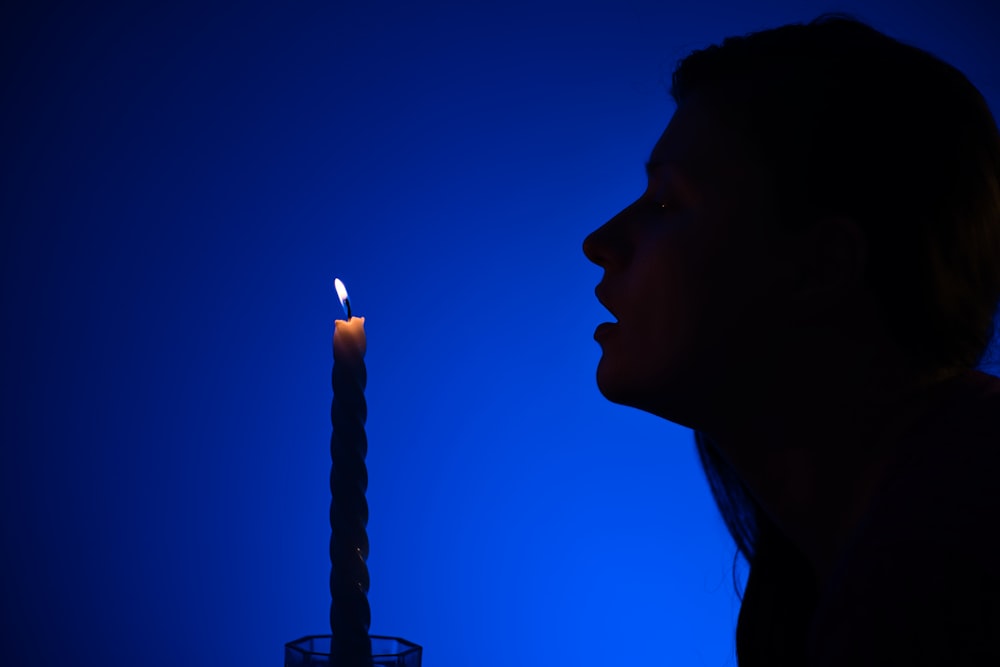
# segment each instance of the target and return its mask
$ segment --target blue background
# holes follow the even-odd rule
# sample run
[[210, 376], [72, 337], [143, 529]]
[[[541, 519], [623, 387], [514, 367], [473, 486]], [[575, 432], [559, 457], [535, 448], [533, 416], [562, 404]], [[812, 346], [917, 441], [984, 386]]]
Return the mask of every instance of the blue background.
[[734, 548], [711, 501], [688, 431], [602, 399], [592, 379], [600, 348], [590, 339], [595, 325], [608, 317], [591, 293], [601, 274], [580, 253], [582, 237], [642, 192], [644, 160], [673, 110], [665, 86], [677, 58], [725, 37], [842, 9], [954, 62], [1000, 110], [1000, 21], [971, 1], [688, 3], [621, 1], [511, 3], [304, 0], [266, 3], [6, 3], [0, 18], [0, 200], [2, 417], [0, 563], [3, 664], [279, 666], [285, 641], [327, 630], [329, 381], [335, 274], [346, 281], [356, 313], [367, 316], [372, 631], [421, 642], [428, 667], [636, 664], [734, 666], [733, 634], [738, 606], [731, 579]]

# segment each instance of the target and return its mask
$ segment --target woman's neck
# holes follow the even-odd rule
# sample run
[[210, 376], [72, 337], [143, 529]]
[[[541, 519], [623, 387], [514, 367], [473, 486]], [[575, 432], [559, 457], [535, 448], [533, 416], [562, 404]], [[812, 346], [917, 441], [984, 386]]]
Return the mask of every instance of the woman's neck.
[[727, 406], [723, 417], [703, 428], [772, 520], [811, 563], [819, 586], [829, 577], [856, 527], [863, 519], [901, 445], [901, 439], [925, 411], [934, 387], [913, 379], [892, 349], [862, 354], [855, 348], [853, 355], [827, 359], [824, 369], [791, 365], [781, 374], [771, 365], [766, 382], [748, 383], [719, 404]]

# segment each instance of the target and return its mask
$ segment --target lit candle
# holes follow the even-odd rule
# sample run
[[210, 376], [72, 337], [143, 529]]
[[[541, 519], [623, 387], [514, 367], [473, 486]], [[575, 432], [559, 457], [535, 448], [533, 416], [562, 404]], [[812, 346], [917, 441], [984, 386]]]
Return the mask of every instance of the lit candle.
[[365, 427], [367, 408], [364, 393], [366, 382], [366, 369], [364, 361], [366, 342], [363, 317], [352, 317], [347, 292], [341, 280], [335, 279], [335, 287], [348, 320], [336, 320], [333, 341], [334, 364], [332, 374], [333, 399], [331, 407], [332, 434], [330, 444], [332, 465], [330, 479], [331, 496], [330, 519], [331, 530], [330, 547], [331, 570], [330, 579], [331, 605], [330, 609], [331, 649], [330, 664], [339, 667], [370, 667], [372, 663], [369, 633], [370, 609], [368, 600], [369, 578], [366, 562], [369, 552], [367, 532], [368, 507], [365, 495], [368, 481], [365, 461], [367, 446]]

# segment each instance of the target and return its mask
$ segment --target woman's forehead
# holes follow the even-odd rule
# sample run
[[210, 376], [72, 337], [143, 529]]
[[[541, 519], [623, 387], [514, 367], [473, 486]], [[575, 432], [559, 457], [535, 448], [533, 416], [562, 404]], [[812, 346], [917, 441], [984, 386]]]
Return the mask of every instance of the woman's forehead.
[[725, 122], [716, 105], [702, 97], [694, 95], [680, 104], [651, 152], [647, 169], [651, 177], [676, 178], [688, 181], [693, 187], [711, 191], [738, 191], [748, 187], [759, 188], [764, 175], [760, 165], [755, 163], [745, 138], [730, 124]]

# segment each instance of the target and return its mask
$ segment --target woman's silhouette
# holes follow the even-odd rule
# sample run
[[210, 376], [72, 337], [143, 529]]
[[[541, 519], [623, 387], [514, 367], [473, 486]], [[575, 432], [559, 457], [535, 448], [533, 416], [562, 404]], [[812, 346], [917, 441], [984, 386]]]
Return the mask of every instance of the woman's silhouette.
[[848, 17], [825, 16], [815, 21], [728, 39], [682, 60], [672, 77], [677, 110], [648, 159], [648, 185], [641, 197], [585, 239], [584, 254], [605, 270], [596, 295], [617, 320], [594, 333], [603, 350], [597, 373], [598, 387], [607, 398], [691, 428], [717, 504], [750, 570], [737, 628], [739, 666], [1000, 665], [1000, 538], [1000, 380], [977, 370], [990, 346], [1000, 291], [1000, 134], [983, 98], [961, 72], [922, 50], [900, 43]]

